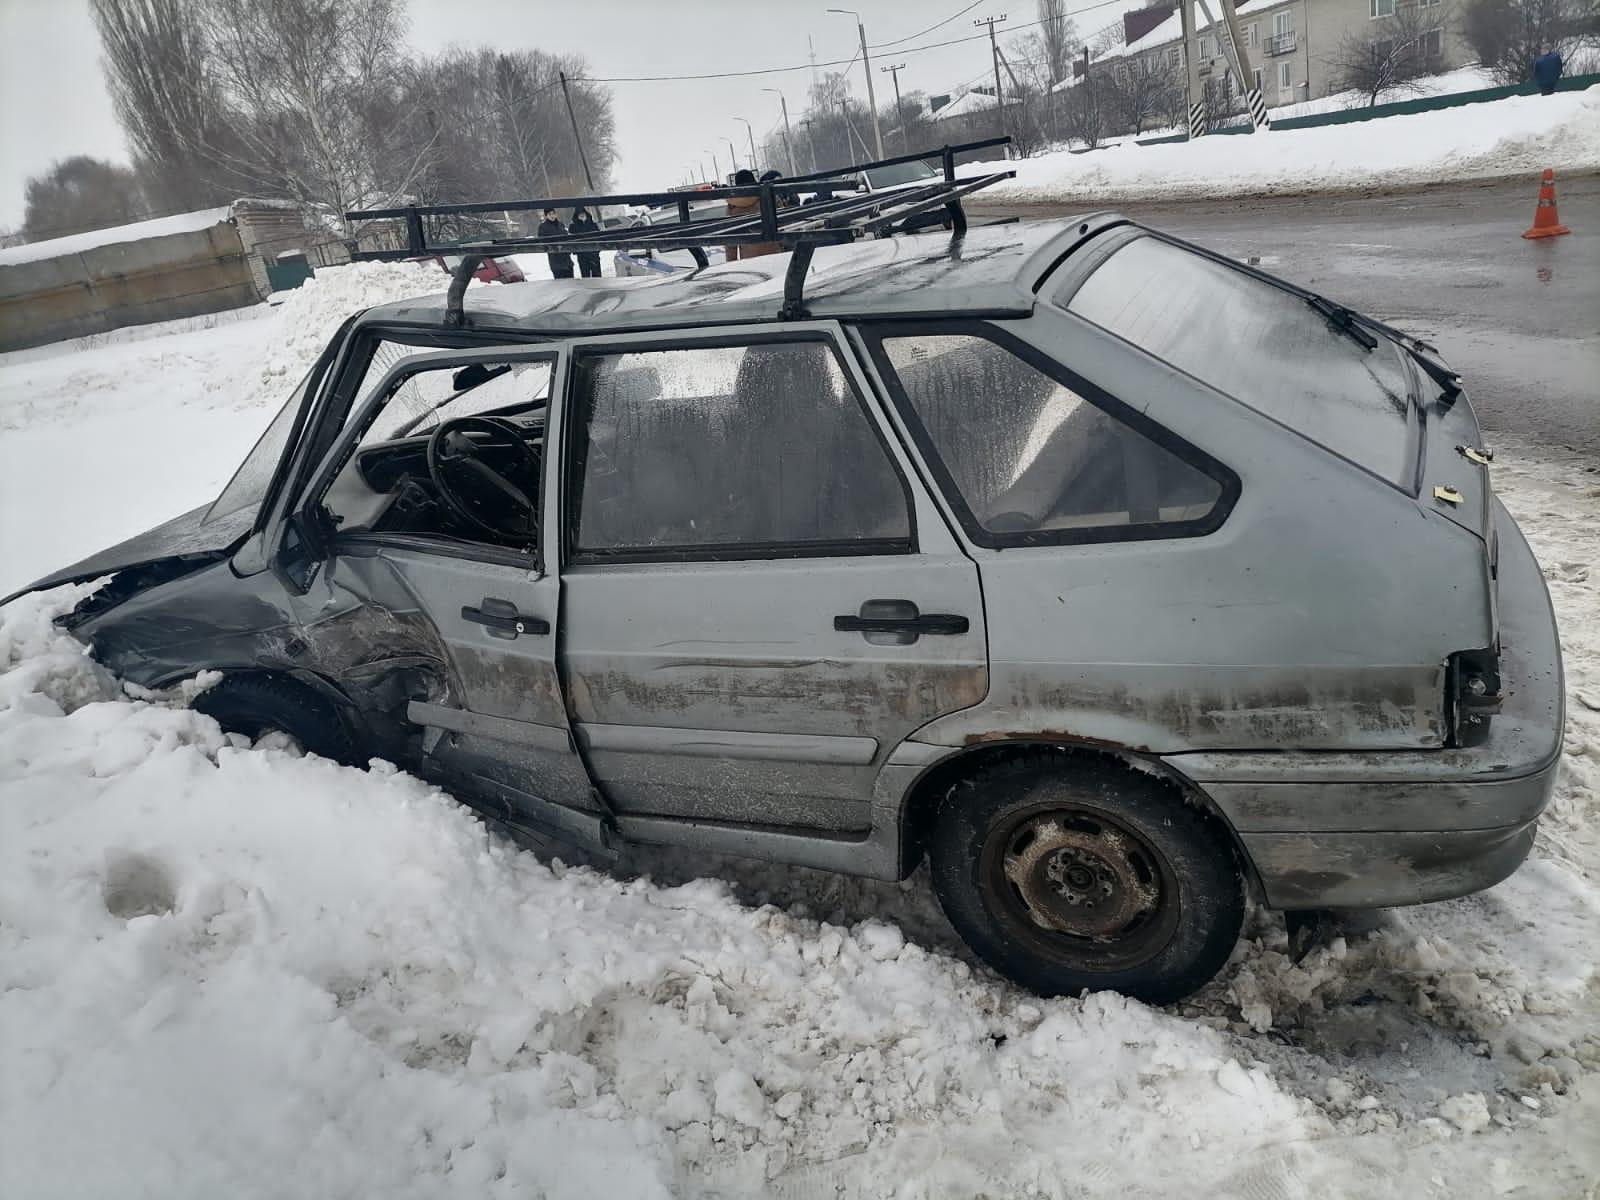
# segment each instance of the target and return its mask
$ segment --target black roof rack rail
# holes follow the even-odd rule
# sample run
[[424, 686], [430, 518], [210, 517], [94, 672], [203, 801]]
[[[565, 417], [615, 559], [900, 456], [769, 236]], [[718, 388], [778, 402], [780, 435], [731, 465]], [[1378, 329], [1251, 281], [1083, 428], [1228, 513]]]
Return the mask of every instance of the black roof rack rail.
[[[448, 254], [462, 256], [454, 269], [446, 303], [445, 325], [464, 324], [463, 300], [467, 283], [484, 259], [505, 253], [688, 249], [700, 269], [708, 265], [704, 244], [743, 245], [776, 243], [793, 252], [786, 274], [781, 320], [806, 316], [802, 287], [816, 246], [845, 243], [863, 236], [884, 236], [908, 218], [942, 206], [948, 213], [955, 238], [968, 228], [960, 199], [1015, 174], [1008, 170], [958, 179], [954, 171], [956, 155], [1010, 144], [1010, 137], [995, 137], [751, 185], [667, 192], [558, 197], [352, 211], [345, 214], [347, 221], [405, 220], [406, 246], [400, 249], [357, 251], [351, 257], [357, 261], [393, 261]], [[608, 205], [677, 206], [677, 222], [606, 230], [589, 236], [488, 238], [442, 243], [429, 242], [423, 219]], [[857, 195], [854, 176], [863, 171], [938, 158], [943, 168], [940, 178]], [[756, 212], [710, 220], [693, 220], [690, 203], [757, 196]], [[784, 206], [782, 196], [795, 191], [815, 193], [816, 201], [800, 206]]]

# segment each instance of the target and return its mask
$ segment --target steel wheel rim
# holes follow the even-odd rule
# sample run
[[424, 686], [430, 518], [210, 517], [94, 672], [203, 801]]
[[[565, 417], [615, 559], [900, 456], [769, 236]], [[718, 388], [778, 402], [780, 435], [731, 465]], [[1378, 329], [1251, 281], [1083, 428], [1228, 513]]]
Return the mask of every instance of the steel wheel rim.
[[1172, 867], [1163, 854], [1125, 821], [1094, 805], [1053, 803], [1033, 806], [1011, 814], [990, 829], [980, 853], [979, 882], [984, 904], [1010, 935], [1041, 956], [1078, 969], [1107, 972], [1132, 969], [1152, 959], [1169, 943], [1180, 918], [1179, 888]]

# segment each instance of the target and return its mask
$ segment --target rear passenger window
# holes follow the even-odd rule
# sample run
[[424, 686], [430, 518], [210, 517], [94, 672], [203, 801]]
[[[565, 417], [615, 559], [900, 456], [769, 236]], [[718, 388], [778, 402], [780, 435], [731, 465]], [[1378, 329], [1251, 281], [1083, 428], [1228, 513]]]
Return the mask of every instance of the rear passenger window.
[[968, 532], [981, 544], [1002, 545], [1180, 536], [1213, 528], [1224, 489], [1222, 482], [995, 340], [966, 333], [883, 338], [881, 364], [890, 369], [921, 445], [941, 474]]
[[572, 546], [579, 556], [718, 559], [795, 554], [858, 554], [910, 550], [913, 531], [905, 486], [828, 342], [790, 341], [588, 355], [580, 358], [576, 377]]

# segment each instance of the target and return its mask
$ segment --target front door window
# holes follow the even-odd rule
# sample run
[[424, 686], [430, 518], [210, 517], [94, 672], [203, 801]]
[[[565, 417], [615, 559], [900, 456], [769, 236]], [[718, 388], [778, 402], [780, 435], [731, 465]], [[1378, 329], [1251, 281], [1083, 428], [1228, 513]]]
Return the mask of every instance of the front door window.
[[553, 365], [550, 359], [499, 361], [485, 359], [423, 369], [381, 382], [368, 379], [361, 391], [372, 404], [357, 400], [351, 419], [365, 424], [322, 499], [324, 519], [336, 533], [391, 533], [432, 536], [533, 550], [544, 428]]

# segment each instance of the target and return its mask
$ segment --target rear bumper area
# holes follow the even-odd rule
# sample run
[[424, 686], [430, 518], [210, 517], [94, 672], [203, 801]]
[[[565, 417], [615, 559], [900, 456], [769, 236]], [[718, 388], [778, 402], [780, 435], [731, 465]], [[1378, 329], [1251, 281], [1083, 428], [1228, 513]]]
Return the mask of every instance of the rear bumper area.
[[1380, 907], [1446, 899], [1484, 889], [1510, 875], [1531, 850], [1536, 822], [1552, 794], [1559, 765], [1564, 717], [1564, 684], [1554, 616], [1539, 566], [1515, 522], [1496, 500], [1494, 508], [1500, 547], [1498, 588], [1502, 685], [1506, 698], [1483, 745], [1457, 750], [1348, 753], [1217, 753], [1170, 755], [1164, 761], [1212, 799], [1233, 826], [1255, 867], [1270, 905], [1277, 908]]

